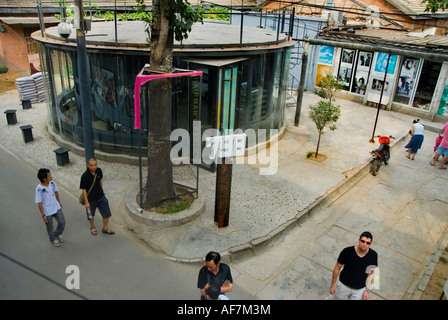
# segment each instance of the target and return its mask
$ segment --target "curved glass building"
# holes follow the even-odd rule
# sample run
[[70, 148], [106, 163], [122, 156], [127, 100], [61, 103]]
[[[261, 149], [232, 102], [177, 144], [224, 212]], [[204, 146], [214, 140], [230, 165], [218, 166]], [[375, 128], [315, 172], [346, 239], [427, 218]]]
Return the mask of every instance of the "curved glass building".
[[[194, 114], [192, 90], [194, 80], [180, 77], [172, 83], [172, 129], [183, 128], [192, 134], [193, 120], [200, 120], [202, 133], [208, 128], [225, 129], [268, 129], [277, 129], [281, 131], [285, 126], [285, 109], [291, 50], [296, 42], [279, 33], [259, 28], [240, 27], [221, 23], [204, 22], [195, 24], [188, 38], [174, 45], [173, 67], [204, 72], [200, 84], [200, 114]], [[104, 22], [91, 22], [91, 29], [85, 35], [90, 93], [89, 97], [95, 150], [108, 153], [138, 156], [139, 132], [134, 127], [134, 88], [136, 77], [149, 61], [149, 45], [144, 23], [136, 21]], [[50, 125], [53, 132], [62, 139], [82, 150], [83, 142], [82, 114], [80, 105], [76, 31], [72, 29], [71, 34], [67, 37], [60, 36], [57, 27], [51, 27], [42, 32], [35, 32], [32, 36], [38, 43], [46, 91]], [[143, 132], [146, 127], [145, 97], [142, 86], [142, 108], [140, 114]]]

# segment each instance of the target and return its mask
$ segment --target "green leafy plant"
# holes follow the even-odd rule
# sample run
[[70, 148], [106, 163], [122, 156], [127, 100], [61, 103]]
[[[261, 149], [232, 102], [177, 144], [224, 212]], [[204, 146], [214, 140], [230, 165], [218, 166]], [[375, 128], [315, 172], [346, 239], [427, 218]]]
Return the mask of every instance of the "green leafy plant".
[[157, 210], [158, 213], [163, 214], [171, 214], [176, 213], [189, 209], [191, 205], [191, 201], [183, 200], [185, 201], [180, 201], [173, 203], [172, 204], [168, 203], [164, 205]]
[[448, 9], [448, 0], [424, 0], [420, 3], [424, 4], [427, 3], [425, 8], [425, 12], [428, 12], [435, 13], [440, 10], [445, 11], [445, 9]]
[[9, 69], [5, 66], [0, 66], [0, 74], [7, 73]]
[[204, 12], [203, 17], [205, 19], [209, 19], [225, 21], [229, 21], [231, 20], [228, 8], [218, 8], [212, 7], [214, 8], [210, 8], [207, 12]]
[[334, 96], [337, 91], [342, 89], [343, 85], [336, 77], [328, 73], [318, 84], [319, 89], [317, 89], [314, 93], [325, 100], [318, 101], [317, 105], [310, 105], [310, 109], [309, 116], [315, 124], [318, 131], [318, 140], [314, 158], [317, 158], [322, 134], [324, 133], [324, 129], [328, 126], [331, 131], [338, 129], [335, 124], [338, 120], [341, 114], [340, 106], [334, 104]]

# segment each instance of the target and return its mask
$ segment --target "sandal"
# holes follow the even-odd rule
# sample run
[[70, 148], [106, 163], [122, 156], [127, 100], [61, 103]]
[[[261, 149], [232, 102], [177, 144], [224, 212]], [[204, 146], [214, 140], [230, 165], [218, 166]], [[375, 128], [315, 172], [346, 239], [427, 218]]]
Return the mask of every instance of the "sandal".
[[109, 229], [105, 230], [103, 228], [102, 233], [103, 233], [111, 235], [115, 234], [115, 232], [114, 231]]
[[97, 228], [92, 228], [91, 231], [92, 236], [93, 235], [97, 235], [98, 233], [96, 229]]

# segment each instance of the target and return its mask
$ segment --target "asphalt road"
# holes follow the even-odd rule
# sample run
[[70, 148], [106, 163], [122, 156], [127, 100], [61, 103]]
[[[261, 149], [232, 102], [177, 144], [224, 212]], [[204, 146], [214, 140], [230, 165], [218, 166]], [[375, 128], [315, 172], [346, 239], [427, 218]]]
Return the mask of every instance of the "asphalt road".
[[[0, 299], [29, 300], [41, 299], [52, 300], [81, 299], [184, 300], [199, 300], [199, 291], [196, 287], [198, 266], [172, 262], [152, 251], [142, 242], [134, 237], [126, 229], [115, 229], [116, 234], [112, 236], [100, 233], [96, 236], [92, 236], [82, 207], [61, 186], [59, 192], [66, 221], [66, 227], [64, 233], [65, 242], [59, 247], [53, 247], [48, 238], [44, 224], [34, 200], [34, 190], [38, 183], [36, 170], [0, 146], [0, 201], [2, 205], [0, 227]], [[252, 297], [236, 286], [232, 294], [235, 299]], [[100, 221], [96, 221], [97, 229], [101, 228]]]

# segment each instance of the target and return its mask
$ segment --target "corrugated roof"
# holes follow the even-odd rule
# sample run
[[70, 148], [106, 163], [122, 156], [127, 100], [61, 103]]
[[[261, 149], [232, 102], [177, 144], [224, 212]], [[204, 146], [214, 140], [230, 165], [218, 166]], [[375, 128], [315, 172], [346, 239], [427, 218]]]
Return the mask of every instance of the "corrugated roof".
[[0, 9], [1, 7], [6, 8], [36, 8], [36, 0], [1, 0], [0, 3]]
[[422, 52], [448, 55], [448, 37], [444, 36], [419, 34], [414, 32], [410, 33], [406, 32], [395, 31], [376, 29], [364, 29], [362, 30], [355, 30], [355, 33], [349, 33], [345, 31], [325, 31], [319, 34], [318, 39], [329, 40], [341, 42], [345, 42], [363, 44], [374, 46], [380, 51], [382, 47], [389, 47], [416, 52]]
[[[0, 21], [4, 22], [5, 24], [12, 25], [22, 25], [39, 24], [39, 17], [35, 16], [37, 17], [0, 17]], [[57, 19], [54, 17], [43, 17], [44, 21], [44, 23], [59, 23], [61, 19]]]
[[[322, 8], [328, 4], [328, 0], [294, 0], [290, 1], [268, 0], [261, 4], [264, 9], [276, 10], [280, 8], [291, 7], [292, 5], [296, 6], [307, 6], [307, 4], [315, 7], [309, 11], [322, 11], [326, 9]], [[432, 14], [425, 12], [426, 3], [422, 4], [422, 0], [383, 0], [388, 3], [389, 3], [400, 11], [407, 15], [418, 16], [422, 15], [424, 16]], [[361, 3], [366, 7], [373, 5], [377, 5], [376, 1], [368, 0], [364, 1], [352, 0], [342, 1], [334, 0], [332, 5], [338, 8], [352, 9]], [[448, 12], [440, 10], [434, 15], [443, 17], [448, 15]]]
[[[422, 4], [422, 0], [387, 0], [387, 2], [388, 2], [404, 13], [410, 15], [427, 15], [431, 13], [425, 12], [426, 4], [428, 3]], [[446, 14], [446, 13], [442, 11], [437, 13], [438, 14]]]

